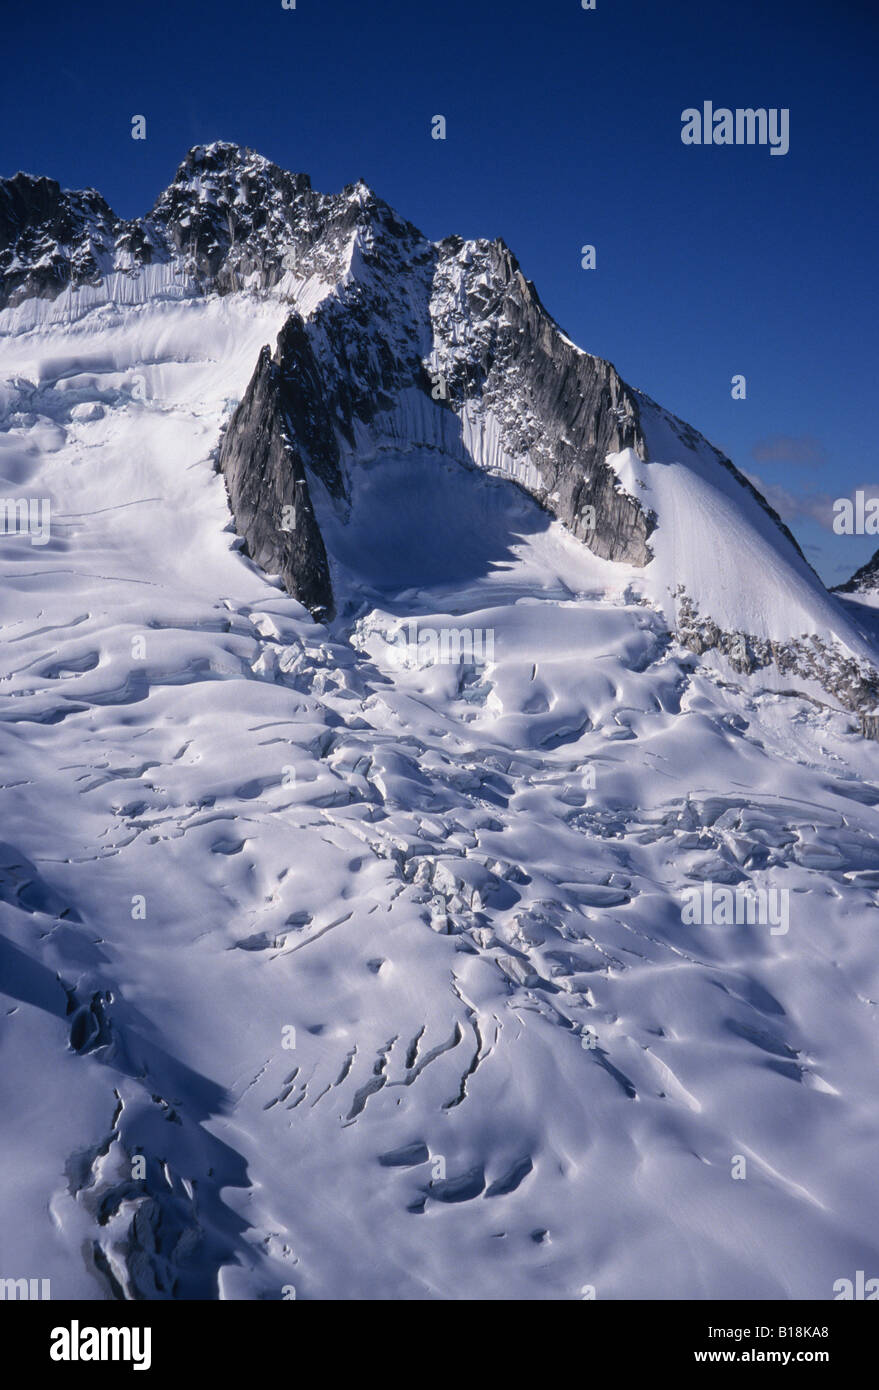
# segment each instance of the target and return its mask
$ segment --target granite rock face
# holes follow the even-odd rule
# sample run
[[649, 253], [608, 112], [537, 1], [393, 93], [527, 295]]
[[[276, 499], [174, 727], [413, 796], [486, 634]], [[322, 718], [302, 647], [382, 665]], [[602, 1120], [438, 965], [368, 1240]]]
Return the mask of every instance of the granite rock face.
[[[317, 617], [332, 617], [333, 599], [325, 547], [313, 512], [306, 470], [310, 445], [333, 447], [332, 433], [320, 409], [318, 383], [300, 322], [292, 317], [280, 336], [274, 358], [264, 347], [245, 395], [232, 418], [221, 445], [218, 465], [224, 476], [237, 528], [244, 539], [247, 553], [263, 570], [280, 576], [287, 590]], [[315, 394], [313, 405], [303, 395], [291, 402], [287, 382], [295, 362], [300, 381], [311, 376]]]
[[644, 459], [647, 445], [640, 427], [637, 400], [611, 364], [578, 349], [562, 333], [543, 306], [532, 283], [524, 277], [513, 254], [502, 241], [466, 243], [455, 237], [439, 243], [430, 307], [438, 363], [453, 409], [473, 409], [496, 420], [505, 452], [513, 458], [527, 458], [537, 475], [527, 489], [600, 557], [644, 566], [651, 557], [647, 542], [654, 523], [636, 499], [625, 494], [605, 460], [608, 454], [631, 448]]
[[192, 148], [146, 218], [120, 219], [96, 190], [65, 191], [53, 180], [22, 173], [0, 181], [0, 310], [33, 297], [56, 298], [66, 289], [98, 284], [102, 277], [117, 274], [136, 280], [145, 266], [163, 266], [181, 294], [226, 293], [241, 289], [267, 290], [287, 280], [292, 285], [314, 273], [339, 274], [338, 245], [328, 226], [340, 233], [339, 215], [347, 204], [344, 194], [331, 197], [314, 192], [308, 175], [290, 173], [253, 151], [225, 142]]
[[188, 272], [203, 289], [227, 293], [244, 287], [271, 288], [284, 275], [284, 259], [292, 252], [303, 256], [323, 226], [323, 210], [328, 200], [313, 191], [308, 175], [290, 173], [250, 152], [222, 143], [190, 150], [167, 189], [162, 192], [145, 221], [167, 255], [179, 257]]
[[0, 310], [28, 298], [54, 298], [69, 284], [93, 283], [102, 275], [109, 247], [123, 234], [123, 226], [97, 191], [72, 192], [63, 189], [52, 179], [19, 173], [12, 178], [0, 181]]
[[[350, 189], [326, 221], [323, 235], [339, 258], [347, 237], [347, 262], [335, 287], [296, 329], [300, 350], [293, 355], [279, 343], [278, 364], [288, 406], [289, 427], [309, 464], [344, 507], [350, 474], [362, 458], [419, 447], [438, 451], [466, 465], [487, 468], [513, 479], [601, 557], [644, 566], [651, 557], [648, 541], [654, 517], [621, 487], [605, 456], [629, 448], [646, 457], [636, 397], [609, 363], [580, 351], [562, 335], [503, 242], [448, 240], [433, 246], [362, 184]], [[275, 515], [281, 500], [272, 480], [265, 480], [262, 497], [267, 513]], [[305, 438], [313, 414], [322, 420], [320, 441]], [[234, 421], [224, 447], [223, 469], [239, 425]], [[241, 519], [230, 487], [234, 513], [247, 540], [250, 521]]]

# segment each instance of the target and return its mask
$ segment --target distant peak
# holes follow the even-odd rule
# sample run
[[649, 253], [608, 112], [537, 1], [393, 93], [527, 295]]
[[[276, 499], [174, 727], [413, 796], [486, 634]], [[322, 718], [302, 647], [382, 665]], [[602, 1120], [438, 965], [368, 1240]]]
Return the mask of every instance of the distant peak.
[[879, 588], [879, 550], [877, 550], [869, 560], [863, 565], [845, 582], [833, 587], [833, 592], [850, 593], [868, 593]]

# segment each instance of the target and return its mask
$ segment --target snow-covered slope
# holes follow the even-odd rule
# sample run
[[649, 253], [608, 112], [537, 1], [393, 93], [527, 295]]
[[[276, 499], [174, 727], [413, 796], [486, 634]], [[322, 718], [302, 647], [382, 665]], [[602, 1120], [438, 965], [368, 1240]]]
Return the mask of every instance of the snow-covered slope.
[[[620, 486], [593, 493], [623, 560], [596, 554], [583, 530], [567, 461], [549, 395], [584, 368], [549, 336], [540, 379], [504, 356], [503, 329], [429, 310], [437, 275], [416, 234], [383, 221], [370, 250], [371, 195], [359, 187], [338, 204], [337, 260], [318, 242], [286, 282], [115, 300], [112, 280], [88, 287], [96, 302], [64, 320], [56, 298], [22, 298], [0, 317], [0, 469], [4, 496], [50, 500], [51, 534], [0, 537], [2, 840], [0, 847], [1, 1275], [50, 1278], [56, 1297], [401, 1298], [833, 1297], [835, 1280], [879, 1272], [879, 1204], [869, 1162], [877, 1144], [879, 751], [820, 681], [758, 665], [752, 641], [822, 640], [837, 662], [870, 663], [875, 649], [856, 609], [826, 595], [773, 518], [697, 436], [665, 438], [669, 418], [590, 358], [596, 412], [637, 410], [600, 461]], [[305, 328], [294, 344], [320, 367], [338, 432], [328, 455], [300, 403], [282, 422], [305, 475], [330, 569], [337, 616], [322, 623], [243, 553], [217, 464], [264, 344], [273, 344], [294, 309]], [[684, 919], [688, 889], [776, 893], [787, 909], [762, 925], [704, 925]], [[680, 616], [680, 587], [719, 632], [747, 637], [744, 661]], [[417, 365], [446, 355], [447, 403], [416, 383]], [[386, 346], [376, 370], [396, 388], [372, 399], [358, 362]], [[493, 345], [477, 388], [462, 381], [486, 331]], [[412, 266], [396, 300], [388, 228]], [[394, 338], [376, 317], [375, 255], [387, 262], [383, 295]], [[334, 372], [344, 327], [351, 373]], [[465, 659], [437, 661], [444, 636]]]

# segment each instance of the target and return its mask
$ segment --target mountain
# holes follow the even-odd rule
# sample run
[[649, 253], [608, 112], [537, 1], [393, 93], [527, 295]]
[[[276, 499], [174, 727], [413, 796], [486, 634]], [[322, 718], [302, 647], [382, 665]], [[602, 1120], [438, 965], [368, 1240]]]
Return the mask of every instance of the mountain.
[[64, 193], [50, 180], [18, 175], [0, 188], [0, 299], [18, 329], [34, 322], [40, 299], [54, 299], [48, 322], [101, 304], [272, 290], [290, 306], [275, 352], [263, 352], [219, 453], [235, 518], [250, 555], [318, 616], [335, 612], [332, 556], [327, 557], [320, 514], [350, 516], [352, 483], [366, 464], [403, 446], [511, 477], [597, 555], [644, 569], [644, 597], [661, 608], [670, 627], [697, 653], [716, 650], [733, 666], [863, 714], [879, 703], [879, 682], [871, 643], [825, 591], [777, 514], [725, 456], [643, 394], [627, 386], [612, 365], [575, 348], [552, 320], [504, 242], [447, 240], [432, 245], [360, 182], [329, 198], [315, 193], [305, 175], [291, 175], [253, 152], [221, 143], [193, 149], [144, 221], [121, 222], [96, 192]]
[[252, 152], [224, 143], [192, 149], [147, 218], [122, 222], [100, 196], [21, 174], [0, 184], [0, 466], [3, 481], [0, 922], [2, 1166], [2, 1276], [50, 1278], [53, 1298], [832, 1298], [838, 1279], [879, 1274], [879, 1201], [865, 1155], [875, 1151], [879, 749], [873, 739], [878, 639], [870, 604], [826, 592], [776, 515], [723, 454], [560, 332], [503, 242], [425, 239], [360, 182], [328, 197]]
[[879, 550], [877, 550], [870, 559], [854, 573], [848, 581], [834, 587], [833, 592], [848, 594], [873, 594], [879, 587]]

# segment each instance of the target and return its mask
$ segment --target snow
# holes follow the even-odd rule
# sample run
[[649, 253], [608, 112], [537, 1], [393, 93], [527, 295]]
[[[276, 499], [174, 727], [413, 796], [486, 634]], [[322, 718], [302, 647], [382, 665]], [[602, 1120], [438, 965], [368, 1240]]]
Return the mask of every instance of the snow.
[[[599, 1298], [831, 1298], [834, 1280], [879, 1268], [879, 1202], [868, 1156], [876, 1151], [878, 746], [856, 736], [849, 716], [698, 659], [668, 637], [669, 588], [682, 581], [719, 623], [774, 635], [833, 630], [857, 653], [868, 643], [781, 544], [772, 524], [726, 471], [662, 441], [653, 464], [618, 456], [620, 481], [663, 515], [646, 571], [598, 560], [512, 483], [491, 420], [462, 423], [409, 392], [344, 457], [353, 488], [349, 513], [312, 487], [340, 605], [334, 626], [320, 626], [242, 555], [213, 462], [221, 427], [289, 310], [282, 294], [176, 299], [156, 266], [156, 279], [105, 285], [81, 314], [38, 300], [8, 311], [0, 344], [0, 468], [7, 485], [52, 502], [53, 539], [36, 551], [20, 536], [0, 536], [3, 981], [0, 1045], [15, 1063], [0, 1070], [3, 1272], [51, 1278], [53, 1297], [104, 1298], [108, 1270], [127, 1297], [305, 1298], [579, 1299], [590, 1284]], [[683, 924], [683, 891], [707, 882], [787, 890], [791, 931]], [[410, 625], [493, 634], [493, 660], [471, 667], [400, 662], [394, 648]], [[146, 1180], [131, 1177], [136, 1153], [146, 1156]], [[731, 1177], [735, 1155], [747, 1159], [746, 1181]]]
[[16, 336], [53, 325], [64, 327], [88, 316], [96, 307], [151, 305], [160, 300], [178, 301], [194, 297], [197, 292], [196, 284], [184, 276], [178, 262], [162, 261], [143, 266], [134, 271], [115, 271], [104, 276], [94, 285], [67, 286], [54, 300], [31, 298], [0, 311], [0, 336]]
[[641, 420], [647, 439], [650, 462], [642, 462], [631, 448], [609, 458], [623, 488], [662, 519], [649, 542], [655, 557], [644, 573], [644, 593], [675, 623], [675, 594], [681, 586], [722, 629], [776, 640], [816, 635], [864, 663], [876, 665], [876, 648], [865, 639], [838, 599], [826, 591], [817, 576], [782, 536], [776, 522], [730, 471], [720, 464], [715, 451], [703, 441], [687, 446], [673, 433], [668, 415], [642, 399]]

